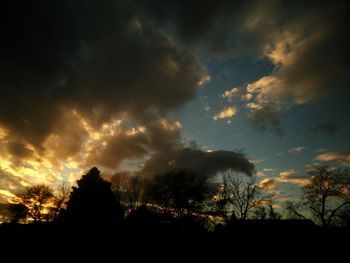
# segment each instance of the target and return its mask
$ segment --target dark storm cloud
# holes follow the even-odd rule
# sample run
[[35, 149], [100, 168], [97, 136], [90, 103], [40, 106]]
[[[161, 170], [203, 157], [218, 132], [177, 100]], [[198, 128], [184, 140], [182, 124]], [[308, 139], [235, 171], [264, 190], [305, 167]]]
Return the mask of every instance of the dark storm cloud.
[[55, 123], [65, 109], [75, 109], [94, 125], [98, 125], [109, 120], [116, 113], [125, 111], [139, 118], [144, 112], [153, 107], [161, 114], [194, 98], [196, 94], [196, 87], [204, 72], [195, 58], [188, 53], [179, 49], [158, 29], [152, 25], [144, 23], [132, 14], [126, 2], [105, 1], [97, 3], [96, 1], [62, 1], [58, 2], [36, 1], [15, 1], [3, 5], [0, 21], [2, 32], [0, 69], [1, 73], [0, 83], [2, 92], [0, 99], [0, 124], [17, 136], [38, 147], [50, 133], [55, 132]]
[[188, 47], [196, 47], [200, 46], [216, 53], [220, 54], [228, 51], [229, 37], [233, 30], [239, 23], [231, 23], [238, 20], [238, 15], [243, 7], [242, 1], [192, 1], [177, 1], [173, 0], [167, 1], [159, 1], [148, 0], [144, 1], [133, 1], [135, 10], [143, 15], [147, 15], [152, 18], [154, 22], [160, 26], [165, 26], [170, 25], [174, 27], [175, 35], [182, 43]]
[[154, 154], [145, 164], [143, 168], [144, 173], [152, 175], [162, 173], [175, 168], [186, 168], [192, 169], [206, 176], [212, 176], [219, 172], [231, 169], [235, 171], [251, 175], [254, 169], [254, 165], [241, 153], [219, 150], [221, 151], [205, 152], [200, 150], [193, 146], [191, 147], [182, 147], [178, 149], [175, 149], [166, 153], [162, 153]]
[[[265, 2], [252, 0], [244, 1], [237, 0], [203, 1], [199, 2], [195, 0], [173, 0], [167, 1], [155, 0], [137, 1], [133, 1], [134, 10], [142, 16], [150, 17], [153, 22], [159, 26], [170, 30], [181, 44], [189, 48], [208, 50], [218, 55], [227, 55], [228, 53], [239, 54], [246, 51], [259, 50], [264, 42], [268, 31], [267, 27], [271, 25], [272, 18], [276, 10], [276, 6], [279, 6], [278, 1], [273, 1]], [[251, 28], [251, 23], [260, 12], [265, 12], [267, 19], [259, 19], [259, 28]], [[235, 50], [231, 49], [235, 46]], [[276, 22], [279, 23], [281, 19]]]
[[315, 133], [324, 133], [330, 135], [335, 135], [338, 131], [338, 125], [336, 123], [329, 121], [327, 122], [321, 122], [317, 123], [313, 129], [311, 130]]

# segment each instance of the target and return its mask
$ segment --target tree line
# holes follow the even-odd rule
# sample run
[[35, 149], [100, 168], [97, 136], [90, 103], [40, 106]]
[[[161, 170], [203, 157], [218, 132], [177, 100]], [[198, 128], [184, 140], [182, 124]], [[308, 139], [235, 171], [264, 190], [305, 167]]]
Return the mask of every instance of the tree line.
[[123, 222], [136, 222], [140, 224], [150, 222], [185, 222], [189, 220], [206, 227], [228, 224], [235, 220], [245, 220], [249, 219], [264, 220], [278, 220], [284, 218], [303, 219], [311, 219], [315, 223], [323, 227], [339, 226], [344, 227], [350, 227], [350, 175], [349, 170], [340, 168], [336, 169], [325, 166], [318, 166], [309, 171], [310, 182], [302, 188], [303, 194], [299, 200], [285, 202], [282, 209], [278, 211], [274, 208], [277, 201], [276, 194], [258, 184], [256, 176], [242, 176], [230, 171], [223, 173], [220, 178], [210, 178], [188, 169], [175, 169], [148, 179], [139, 173], [120, 172], [112, 175], [108, 180], [103, 178], [98, 169], [94, 167], [77, 181], [76, 186], [71, 187], [67, 184], [62, 184], [55, 190], [44, 184], [29, 186], [19, 193], [11, 200], [9, 221], [13, 222], [79, 224], [123, 224]]

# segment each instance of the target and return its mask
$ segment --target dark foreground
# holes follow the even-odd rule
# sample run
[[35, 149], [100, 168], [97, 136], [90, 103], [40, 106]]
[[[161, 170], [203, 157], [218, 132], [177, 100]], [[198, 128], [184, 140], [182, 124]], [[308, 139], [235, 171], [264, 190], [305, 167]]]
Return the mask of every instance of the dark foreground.
[[101, 225], [97, 226], [85, 225], [61, 225], [57, 224], [27, 225], [5, 224], [0, 226], [1, 254], [9, 253], [14, 257], [24, 257], [29, 260], [34, 259], [40, 259], [43, 254], [49, 255], [55, 261], [60, 259], [69, 262], [74, 258], [82, 260], [86, 259], [99, 258], [98, 262], [117, 261], [118, 258], [139, 259], [160, 259], [165, 262], [171, 262], [181, 260], [188, 261], [188, 259], [208, 260], [212, 258], [232, 258], [229, 262], [236, 258], [244, 257], [249, 263], [251, 259], [264, 261], [269, 260], [280, 262], [295, 260], [300, 260], [321, 258], [333, 261], [342, 258], [349, 258], [349, 229], [322, 229], [306, 222], [298, 221], [267, 221], [238, 221], [227, 227], [217, 227], [215, 231], [211, 232], [203, 230], [168, 224], [150, 225], [131, 225], [115, 226]]

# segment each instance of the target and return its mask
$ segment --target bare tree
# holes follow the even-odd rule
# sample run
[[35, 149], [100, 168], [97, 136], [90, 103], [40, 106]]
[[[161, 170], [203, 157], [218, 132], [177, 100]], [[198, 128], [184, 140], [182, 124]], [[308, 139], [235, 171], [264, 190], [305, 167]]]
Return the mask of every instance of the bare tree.
[[339, 213], [339, 215], [337, 215], [337, 224], [342, 227], [350, 227], [350, 205], [346, 205], [348, 206], [344, 206]]
[[278, 220], [282, 218], [282, 214], [281, 214], [274, 209], [272, 204], [270, 202], [269, 206], [269, 210], [268, 217], [270, 220]]
[[127, 197], [129, 201], [129, 208], [132, 210], [136, 209], [140, 204], [142, 202], [145, 184], [145, 180], [140, 173], [136, 173], [136, 174], [129, 178], [128, 187]]
[[258, 206], [254, 211], [254, 218], [256, 219], [265, 220], [267, 218], [267, 214], [266, 207], [264, 206]]
[[305, 212], [308, 210], [312, 215], [316, 223], [317, 223], [324, 227], [328, 227], [336, 224], [339, 218], [350, 205], [350, 174], [348, 169], [342, 169], [340, 168], [336, 169], [325, 166], [319, 166], [312, 169], [307, 173], [311, 176], [310, 183], [303, 187], [304, 193], [301, 202], [288, 202], [286, 208], [288, 212], [298, 218], [306, 219]]
[[223, 189], [221, 192], [223, 203], [222, 205], [225, 213], [227, 213], [228, 208], [231, 207], [232, 213], [239, 219], [248, 219], [250, 215], [254, 212], [254, 210], [264, 205], [272, 200], [274, 194], [267, 191], [258, 185], [255, 176], [247, 177], [243, 177], [236, 174], [229, 170], [223, 174]]
[[59, 185], [56, 192], [58, 192], [57, 193], [53, 201], [54, 205], [53, 203], [52, 216], [51, 215], [52, 220], [58, 219], [57, 218], [58, 216], [61, 211], [65, 208], [66, 204], [67, 200], [68, 201], [71, 188], [69, 184], [70, 183], [64, 182], [63, 183]]
[[214, 203], [214, 208], [217, 213], [226, 223], [228, 222], [230, 218], [230, 214], [232, 213], [231, 204], [232, 202], [231, 185], [228, 179], [228, 176], [224, 173], [223, 175], [222, 173], [222, 178], [220, 183], [218, 183], [216, 193], [213, 199]]
[[349, 170], [345, 169], [332, 169], [326, 166], [321, 167], [316, 167], [308, 173], [311, 175], [311, 182], [303, 188], [304, 192], [304, 203], [310, 210], [316, 220], [323, 226], [330, 226], [334, 219], [344, 206], [350, 205], [350, 195]]
[[16, 197], [12, 201], [17, 204], [21, 204], [25, 206], [27, 213], [34, 221], [36, 223], [42, 222], [45, 214], [47, 214], [50, 206], [50, 202], [51, 202], [54, 196], [52, 189], [48, 186], [43, 184], [38, 184], [40, 185], [35, 185], [26, 187], [24, 191], [16, 194]]
[[307, 219], [307, 217], [301, 212], [303, 209], [303, 204], [302, 202], [290, 201], [286, 201], [285, 204], [285, 209], [287, 217], [291, 219]]
[[145, 181], [146, 179], [139, 173], [120, 172], [112, 175], [110, 180], [112, 189], [119, 203], [129, 210], [132, 211], [138, 207], [142, 203], [144, 196]]
[[121, 204], [123, 203], [125, 199], [124, 197], [126, 192], [127, 192], [128, 186], [128, 182], [130, 174], [131, 173], [125, 172], [120, 172], [113, 174], [110, 179], [111, 185], [112, 190], [116, 198], [118, 203]]

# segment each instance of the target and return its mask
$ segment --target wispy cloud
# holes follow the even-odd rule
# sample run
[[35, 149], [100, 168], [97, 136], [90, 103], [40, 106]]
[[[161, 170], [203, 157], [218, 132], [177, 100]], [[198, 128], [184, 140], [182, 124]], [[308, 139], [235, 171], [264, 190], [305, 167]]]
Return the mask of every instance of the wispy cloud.
[[282, 156], [290, 154], [288, 155], [294, 155], [302, 153], [307, 148], [304, 146], [298, 146], [296, 147], [291, 148], [286, 152], [281, 152], [276, 155], [280, 157]]
[[299, 147], [294, 147], [288, 150], [288, 153], [293, 154], [298, 154], [303, 152], [304, 151], [306, 147], [304, 146], [297, 146]]
[[262, 180], [259, 184], [260, 186], [268, 189], [273, 190], [279, 189], [281, 184], [285, 185], [283, 186], [294, 185], [303, 186], [309, 183], [310, 182], [309, 178], [307, 174], [295, 169], [288, 169], [290, 170], [285, 170], [281, 171], [278, 175], [278, 177], [270, 178], [266, 178]]
[[255, 165], [263, 162], [267, 160], [267, 158], [262, 158], [258, 159], [256, 159], [248, 160]]
[[263, 168], [262, 170], [258, 170], [256, 174], [256, 176], [261, 177], [271, 177], [271, 176], [276, 174], [276, 169], [270, 168]]
[[342, 165], [346, 166], [350, 166], [350, 152], [337, 152], [325, 151], [327, 152], [320, 153], [320, 154], [316, 156], [315, 160], [323, 162], [333, 162]]

